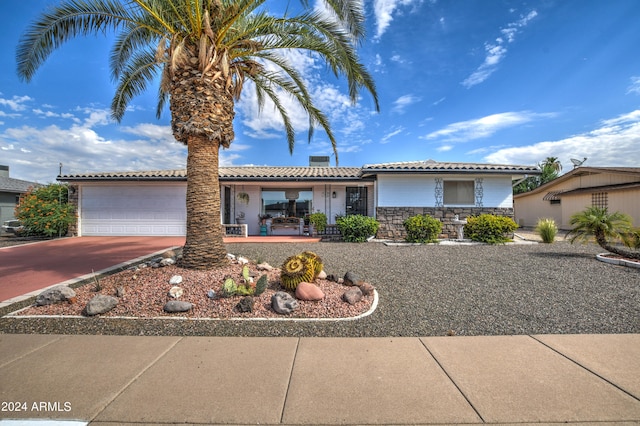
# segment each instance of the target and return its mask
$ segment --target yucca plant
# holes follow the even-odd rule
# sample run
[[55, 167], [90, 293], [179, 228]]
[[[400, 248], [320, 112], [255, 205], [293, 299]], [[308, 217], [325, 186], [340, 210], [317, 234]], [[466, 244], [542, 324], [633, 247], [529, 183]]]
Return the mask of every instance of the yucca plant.
[[535, 230], [536, 232], [541, 238], [544, 243], [553, 243], [557, 234], [558, 229], [554, 220], [548, 218], [544, 218], [538, 220]]

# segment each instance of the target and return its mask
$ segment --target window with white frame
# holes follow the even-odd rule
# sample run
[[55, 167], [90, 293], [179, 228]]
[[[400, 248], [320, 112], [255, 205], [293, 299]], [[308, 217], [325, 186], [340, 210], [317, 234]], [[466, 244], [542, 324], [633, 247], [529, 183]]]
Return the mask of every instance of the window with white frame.
[[445, 180], [443, 183], [443, 199], [444, 205], [474, 205], [475, 201], [474, 180]]

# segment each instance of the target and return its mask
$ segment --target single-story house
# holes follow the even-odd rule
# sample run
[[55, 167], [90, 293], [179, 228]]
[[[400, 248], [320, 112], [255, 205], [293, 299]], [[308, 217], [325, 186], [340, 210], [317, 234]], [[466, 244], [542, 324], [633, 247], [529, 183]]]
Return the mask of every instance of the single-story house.
[[[404, 231], [401, 221], [414, 214], [429, 213], [443, 220], [445, 227], [443, 233], [455, 235], [455, 227], [450, 223], [456, 214], [461, 218], [480, 213], [497, 213], [513, 217], [512, 194], [512, 181], [539, 172], [536, 166], [520, 166], [462, 163], [440, 163], [432, 160], [406, 163], [373, 164], [360, 167], [329, 167], [327, 158], [325, 163], [315, 163], [302, 167], [220, 167], [221, 205], [221, 224], [247, 224], [248, 235], [261, 235], [261, 218], [267, 215], [271, 217], [301, 217], [318, 211], [327, 214], [328, 224], [334, 224], [337, 217], [350, 214], [360, 214], [376, 217], [381, 224], [378, 236], [382, 238], [401, 238]], [[69, 231], [74, 235], [186, 235], [186, 170], [181, 170], [78, 174], [58, 176], [58, 180], [71, 184], [70, 201], [77, 204], [78, 224]]]
[[28, 191], [32, 187], [38, 186], [38, 183], [12, 178], [10, 176], [10, 171], [9, 166], [4, 165], [0, 165], [0, 224], [8, 220], [15, 218], [15, 209], [19, 201], [20, 196]]
[[635, 226], [640, 226], [640, 167], [594, 167], [580, 166], [561, 176], [529, 192], [514, 195], [514, 212], [516, 222], [521, 226], [531, 227], [536, 225], [539, 218], [553, 218], [561, 230], [571, 230], [570, 217], [590, 206], [605, 207], [611, 212], [617, 211], [630, 215]]

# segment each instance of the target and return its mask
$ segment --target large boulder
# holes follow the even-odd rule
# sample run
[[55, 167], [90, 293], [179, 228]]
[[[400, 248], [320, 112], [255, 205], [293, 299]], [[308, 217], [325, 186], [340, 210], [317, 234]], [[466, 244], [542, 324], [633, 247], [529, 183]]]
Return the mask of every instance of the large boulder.
[[114, 308], [118, 304], [118, 300], [116, 297], [105, 295], [96, 295], [86, 304], [85, 311], [86, 315], [91, 316], [102, 314], [107, 312]]
[[272, 309], [276, 312], [280, 314], [286, 315], [291, 313], [298, 308], [298, 303], [296, 299], [292, 297], [289, 293], [285, 292], [276, 292], [271, 299], [271, 303]]
[[51, 288], [45, 290], [39, 294], [36, 298], [36, 305], [39, 306], [47, 305], [69, 301], [77, 296], [76, 295], [75, 291], [69, 287], [65, 285], [58, 285]]

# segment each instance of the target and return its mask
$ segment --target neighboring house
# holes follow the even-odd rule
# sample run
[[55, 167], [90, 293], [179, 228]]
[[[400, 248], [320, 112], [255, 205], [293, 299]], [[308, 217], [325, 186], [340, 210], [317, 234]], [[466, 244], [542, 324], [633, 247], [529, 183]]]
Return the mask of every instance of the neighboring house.
[[37, 183], [11, 178], [10, 175], [9, 166], [4, 165], [0, 165], [0, 224], [5, 221], [15, 218], [15, 209], [19, 201], [20, 195], [26, 193], [31, 187], [38, 186]]
[[[447, 225], [456, 213], [461, 217], [486, 212], [503, 214], [513, 217], [511, 190], [512, 180], [539, 173], [536, 166], [503, 166], [483, 164], [420, 162], [370, 165], [362, 167], [329, 167], [327, 158], [324, 162], [313, 162], [307, 167], [220, 167], [221, 203], [221, 222], [226, 224], [247, 223], [249, 235], [260, 235], [260, 216], [268, 214], [272, 217], [301, 217], [318, 211], [326, 214], [329, 224], [335, 224], [336, 217], [348, 214], [360, 214], [377, 217], [381, 224], [379, 236], [384, 238], [397, 237], [403, 232], [401, 221], [413, 212], [431, 211]], [[71, 183], [70, 201], [78, 205], [79, 226], [72, 228], [71, 233], [78, 235], [186, 235], [186, 170], [167, 171], [116, 173], [96, 173], [59, 176], [58, 180]], [[453, 225], [446, 232], [455, 232]]]
[[534, 227], [540, 218], [549, 218], [554, 219], [559, 228], [565, 230], [571, 230], [570, 217], [590, 206], [605, 207], [611, 212], [617, 211], [630, 215], [635, 226], [640, 226], [640, 167], [591, 167], [581, 166], [531, 191], [514, 196], [514, 205], [515, 219], [520, 226]]

